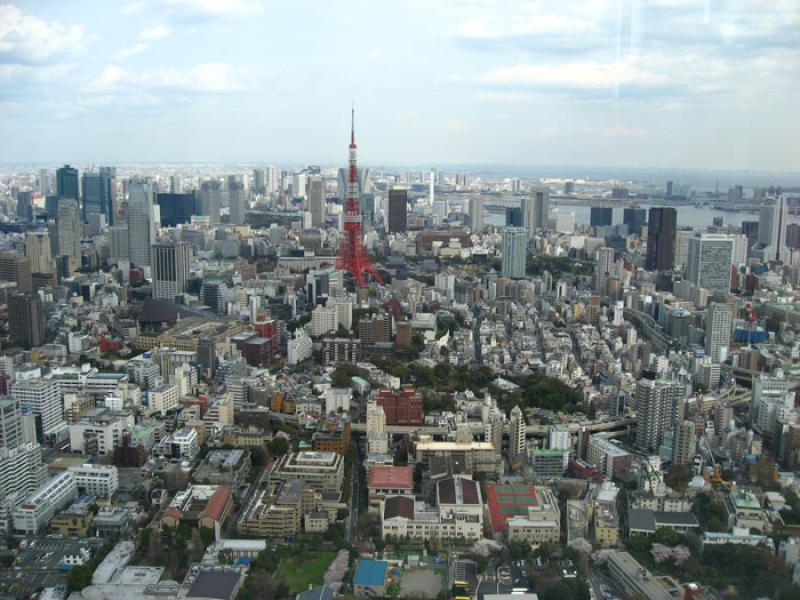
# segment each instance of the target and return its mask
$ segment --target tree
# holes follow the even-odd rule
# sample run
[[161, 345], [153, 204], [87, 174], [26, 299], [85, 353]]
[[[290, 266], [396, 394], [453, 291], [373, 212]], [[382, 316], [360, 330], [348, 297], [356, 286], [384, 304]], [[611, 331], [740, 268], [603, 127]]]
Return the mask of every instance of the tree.
[[283, 436], [275, 436], [268, 444], [268, 449], [271, 456], [281, 456], [285, 455], [288, 451], [289, 447], [288, 442]]
[[392, 366], [390, 373], [394, 376], [397, 377], [402, 381], [406, 381], [408, 376], [408, 372], [406, 367], [403, 363], [398, 363]]
[[531, 548], [528, 542], [524, 541], [513, 541], [508, 543], [507, 547], [509, 556], [512, 560], [526, 560], [530, 558], [531, 554]]
[[69, 592], [78, 592], [92, 584], [93, 568], [88, 564], [74, 566], [67, 574], [67, 583]]
[[692, 465], [687, 464], [683, 465], [677, 464], [672, 464], [667, 470], [665, 474], [665, 483], [670, 487], [680, 492], [684, 492], [688, 488], [688, 484], [691, 480], [693, 473]]

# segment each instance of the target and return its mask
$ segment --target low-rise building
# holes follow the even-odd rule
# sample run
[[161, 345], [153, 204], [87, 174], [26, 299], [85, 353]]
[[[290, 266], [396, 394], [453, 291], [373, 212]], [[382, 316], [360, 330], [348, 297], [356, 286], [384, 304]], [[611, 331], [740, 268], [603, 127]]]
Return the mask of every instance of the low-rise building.
[[753, 529], [763, 533], [764, 527], [764, 512], [756, 495], [750, 490], [737, 488], [731, 491], [725, 499], [725, 508], [726, 520], [728, 528], [737, 527]]
[[332, 452], [318, 452], [303, 451], [284, 455], [274, 462], [269, 472], [268, 483], [278, 483], [300, 479], [305, 480], [314, 490], [326, 492], [341, 492], [344, 475], [344, 459], [342, 455]]
[[594, 543], [603, 547], [616, 547], [619, 543], [619, 532], [620, 526], [616, 503], [604, 501], [598, 501], [594, 503], [593, 517]]
[[13, 527], [15, 531], [28, 534], [36, 534], [49, 523], [50, 519], [59, 511], [66, 507], [78, 497], [78, 491], [75, 480], [69, 471], [63, 471], [52, 476], [22, 502], [13, 512]]
[[482, 536], [482, 519], [477, 515], [466, 512], [454, 512], [426, 506], [424, 502], [416, 502], [413, 496], [389, 496], [381, 504], [382, 538], [387, 539], [408, 539], [422, 542], [430, 539], [476, 541]]
[[101, 498], [111, 498], [116, 492], [119, 486], [119, 479], [117, 467], [110, 465], [105, 465], [89, 463], [79, 465], [72, 465], [68, 470], [74, 478], [79, 494], [93, 496]]
[[608, 477], [613, 478], [621, 475], [631, 468], [632, 460], [632, 455], [617, 445], [612, 442], [602, 434], [595, 434], [590, 437], [586, 460], [591, 464], [595, 465]]
[[699, 529], [699, 524], [694, 514], [690, 512], [658, 512], [645, 509], [630, 509], [628, 513], [628, 532], [630, 536], [641, 535], [650, 535], [655, 534], [658, 529], [664, 528], [671, 529], [678, 532], [683, 533]]
[[369, 503], [373, 505], [378, 506], [385, 497], [395, 495], [409, 495], [413, 494], [414, 486], [414, 481], [413, 477], [414, 471], [413, 467], [403, 466], [376, 466], [371, 469], [368, 475], [368, 483], [367, 483]]
[[236, 489], [245, 483], [251, 468], [250, 452], [242, 449], [231, 449], [227, 450], [214, 450], [209, 453], [205, 460], [193, 474], [194, 480], [203, 483], [222, 485], [229, 485]]
[[496, 471], [497, 460], [495, 450], [491, 442], [479, 441], [436, 441], [427, 435], [420, 435], [418, 440], [414, 444], [413, 462], [419, 463], [428, 469], [431, 457], [438, 456], [463, 460], [466, 472], [483, 472], [487, 473]]
[[537, 478], [542, 481], [548, 481], [561, 478], [566, 470], [569, 462], [569, 450], [565, 449], [550, 449], [538, 448], [532, 451], [531, 461], [533, 470]]
[[[608, 567], [612, 578], [629, 596], [640, 596], [649, 600], [671, 600], [682, 595], [682, 589], [669, 578], [656, 578], [627, 552], [612, 552], [608, 559]], [[677, 588], [678, 592], [677, 596], [670, 593]]]
[[185, 427], [168, 435], [157, 445], [156, 450], [157, 454], [164, 457], [192, 461], [197, 455], [200, 449], [197, 429]]

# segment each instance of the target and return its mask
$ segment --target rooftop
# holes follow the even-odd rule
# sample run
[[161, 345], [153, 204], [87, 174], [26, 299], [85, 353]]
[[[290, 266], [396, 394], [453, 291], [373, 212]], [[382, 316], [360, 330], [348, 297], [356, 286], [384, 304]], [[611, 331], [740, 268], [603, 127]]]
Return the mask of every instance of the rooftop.
[[374, 466], [370, 471], [368, 481], [368, 488], [374, 488], [383, 489], [387, 488], [398, 489], [412, 489], [414, 484], [413, 479], [414, 467], [406, 466]]
[[383, 586], [385, 582], [388, 565], [387, 561], [365, 560], [360, 560], [353, 579], [353, 585], [378, 586]]

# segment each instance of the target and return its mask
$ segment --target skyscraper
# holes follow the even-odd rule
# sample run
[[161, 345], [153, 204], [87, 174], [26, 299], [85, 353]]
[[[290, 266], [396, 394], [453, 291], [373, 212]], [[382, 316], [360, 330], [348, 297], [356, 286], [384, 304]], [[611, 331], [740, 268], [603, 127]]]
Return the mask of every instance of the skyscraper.
[[407, 231], [407, 212], [408, 192], [407, 188], [394, 187], [389, 191], [388, 204], [388, 214], [387, 231], [390, 233], [398, 233]]
[[0, 397], [0, 449], [5, 448], [14, 448], [24, 442], [24, 438], [22, 422], [21, 406], [19, 400], [12, 397]]
[[510, 412], [510, 427], [509, 454], [511, 458], [524, 455], [526, 450], [526, 441], [527, 425], [524, 413], [517, 404]]
[[473, 233], [480, 232], [483, 230], [484, 223], [483, 200], [478, 196], [470, 196], [468, 209], [469, 211], [470, 225]]
[[174, 227], [180, 224], [190, 223], [192, 215], [195, 214], [195, 207], [196, 201], [194, 193], [156, 193], [156, 202], [159, 208], [161, 227]]
[[228, 197], [229, 201], [229, 224], [234, 225], [240, 225], [244, 224], [247, 210], [247, 198], [243, 183], [236, 181], [229, 185]]
[[549, 188], [543, 186], [533, 187], [529, 195], [525, 196], [521, 200], [521, 204], [523, 223], [524, 228], [527, 230], [529, 239], [533, 238], [537, 230], [546, 228], [549, 214]]
[[595, 227], [611, 226], [613, 219], [613, 207], [601, 207], [593, 206], [590, 210], [590, 226]]
[[42, 432], [45, 436], [65, 427], [61, 394], [59, 386], [42, 379], [28, 379], [13, 383], [11, 390], [12, 396], [20, 402], [22, 406], [30, 408], [34, 414], [41, 418]]
[[81, 223], [80, 212], [77, 200], [63, 198], [59, 200], [58, 207], [57, 229], [58, 233], [58, 255], [67, 256], [72, 270], [81, 266], [81, 251], [80, 247], [81, 233]]
[[506, 207], [506, 225], [509, 226], [519, 227], [523, 227], [524, 225], [522, 217], [522, 211], [521, 207], [515, 207]]
[[78, 201], [80, 197], [79, 190], [78, 170], [68, 165], [63, 166], [56, 171], [56, 195], [61, 198], [70, 198]]
[[320, 227], [324, 224], [325, 218], [326, 199], [325, 190], [325, 182], [322, 176], [315, 175], [309, 178], [307, 184], [308, 188], [307, 195], [308, 207], [311, 214], [311, 223], [312, 227]]
[[16, 338], [29, 347], [34, 348], [40, 346], [45, 343], [45, 319], [43, 305], [38, 295], [19, 293], [8, 296], [9, 329], [11, 336]]
[[728, 352], [732, 326], [732, 319], [731, 308], [728, 304], [718, 303], [713, 303], [707, 310], [706, 316], [705, 349], [706, 356], [710, 356], [713, 363], [721, 363], [726, 360]]
[[641, 236], [641, 231], [647, 220], [647, 214], [646, 209], [633, 207], [634, 208], [624, 208], [623, 213], [623, 223], [628, 226], [628, 234]]
[[525, 278], [526, 274], [527, 254], [527, 244], [528, 240], [527, 229], [520, 227], [505, 227], [503, 230], [501, 254], [502, 252], [502, 264], [501, 268], [502, 276], [513, 279], [518, 279]]
[[186, 242], [178, 242], [174, 244], [154, 244], [152, 248], [152, 292], [153, 298], [167, 299], [172, 301], [185, 291], [186, 285], [189, 278], [191, 255], [191, 246]]
[[209, 307], [214, 312], [219, 314], [223, 312], [225, 307], [225, 294], [227, 287], [221, 279], [215, 278], [209, 278], [203, 281], [201, 292], [201, 296], [203, 304]]
[[19, 220], [24, 222], [29, 223], [33, 220], [34, 213], [32, 192], [28, 191], [21, 191], [17, 193], [16, 215]]
[[200, 190], [199, 214], [202, 216], [208, 216], [211, 224], [219, 224], [220, 220], [219, 218], [221, 202], [221, 185], [218, 179], [202, 182]]
[[30, 263], [30, 269], [32, 273], [53, 273], [54, 267], [49, 233], [46, 231], [33, 231], [25, 234], [25, 253]]
[[116, 169], [112, 167], [100, 167], [97, 172], [84, 172], [82, 176], [83, 205], [82, 212], [83, 221], [88, 223], [92, 214], [100, 214], [104, 215], [107, 225], [114, 225], [114, 208], [116, 192], [115, 180], [116, 174]]
[[673, 445], [672, 460], [673, 464], [680, 465], [689, 464], [693, 462], [696, 452], [697, 441], [695, 424], [691, 421], [684, 420], [679, 422], [676, 426], [673, 433]]
[[788, 206], [783, 194], [771, 199], [761, 208], [758, 229], [758, 242], [750, 249], [753, 257], [763, 261], [784, 261], [787, 255], [786, 244], [786, 227], [788, 223]]
[[643, 452], [657, 452], [664, 439], [664, 434], [672, 424], [675, 409], [683, 394], [682, 385], [665, 380], [655, 380], [644, 377], [637, 382], [635, 394], [637, 427], [636, 434], [636, 447]]
[[19, 291], [24, 292], [32, 292], [31, 262], [28, 258], [12, 252], [8, 252], [0, 254], [0, 280], [15, 282]]
[[647, 248], [646, 261], [645, 266], [648, 271], [668, 271], [672, 269], [674, 264], [676, 229], [677, 231], [677, 212], [675, 208], [660, 207], [662, 208], [651, 208], [649, 214]]
[[266, 170], [257, 168], [252, 170], [252, 174], [253, 180], [251, 188], [255, 194], [265, 195], [267, 190], [266, 185]]
[[687, 279], [699, 287], [707, 289], [710, 294], [726, 294], [730, 291], [731, 273], [731, 268], [733, 257], [733, 239], [727, 235], [702, 233], [689, 239], [688, 255], [686, 271]]
[[155, 227], [153, 211], [153, 194], [151, 184], [146, 182], [132, 182], [129, 187], [127, 216], [128, 234], [128, 257], [132, 263], [138, 266], [149, 266], [151, 262], [151, 246], [155, 239]]
[[606, 294], [607, 281], [614, 265], [615, 253], [614, 248], [602, 247], [597, 250], [597, 263], [595, 269], [595, 289], [602, 295]]

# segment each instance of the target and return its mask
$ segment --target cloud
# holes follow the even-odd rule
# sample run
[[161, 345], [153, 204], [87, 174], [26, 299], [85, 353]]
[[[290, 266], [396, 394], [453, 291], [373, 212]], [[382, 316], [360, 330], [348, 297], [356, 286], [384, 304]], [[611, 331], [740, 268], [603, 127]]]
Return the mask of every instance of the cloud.
[[621, 138], [635, 138], [647, 136], [648, 132], [646, 129], [635, 127], [631, 127], [619, 125], [610, 126], [595, 128], [588, 128], [583, 131], [584, 134], [606, 137]]
[[156, 25], [143, 29], [139, 35], [139, 39], [145, 41], [155, 41], [167, 38], [171, 33], [170, 28], [163, 24], [156, 24]]
[[523, 92], [507, 92], [484, 91], [476, 93], [476, 98], [481, 101], [488, 102], [517, 102], [530, 100], [533, 96], [531, 94]]
[[262, 10], [262, 3], [258, 0], [167, 0], [167, 4], [177, 16], [189, 19], [223, 17], [247, 17], [259, 14]]
[[465, 121], [461, 119], [453, 117], [449, 117], [443, 121], [442, 126], [445, 129], [454, 132], [465, 132], [470, 130], [469, 124]]
[[143, 12], [145, 8], [145, 2], [141, 0], [138, 0], [131, 2], [123, 7], [120, 12], [126, 15], [139, 14]]
[[49, 22], [32, 15], [25, 14], [18, 7], [9, 4], [0, 6], [0, 63], [28, 65], [39, 65], [51, 62], [64, 62], [85, 53], [88, 40], [83, 27], [75, 25], [67, 26], [57, 22]]
[[94, 87], [98, 90], [112, 91], [124, 87], [146, 88], [157, 90], [189, 91], [214, 94], [240, 92], [248, 89], [247, 82], [250, 74], [247, 70], [222, 62], [211, 62], [197, 65], [187, 70], [165, 69], [144, 73], [136, 73], [114, 65], [107, 66], [94, 83]]
[[595, 61], [578, 61], [561, 64], [520, 64], [491, 70], [476, 77], [475, 81], [489, 86], [596, 90], [611, 88], [622, 84], [659, 85], [667, 83], [668, 79], [665, 75], [641, 68], [632, 61], [622, 61], [610, 63]]
[[171, 32], [170, 28], [163, 24], [157, 24], [150, 27], [145, 28], [140, 31], [138, 38], [140, 41], [132, 46], [126, 47], [119, 51], [113, 56], [114, 60], [121, 61], [143, 52], [149, 49], [154, 41], [162, 40], [170, 36]]

